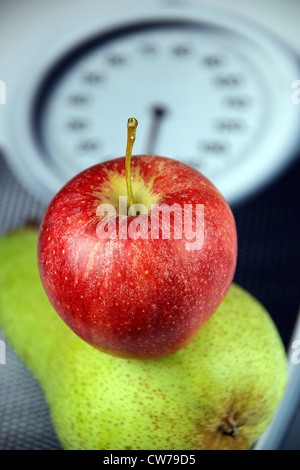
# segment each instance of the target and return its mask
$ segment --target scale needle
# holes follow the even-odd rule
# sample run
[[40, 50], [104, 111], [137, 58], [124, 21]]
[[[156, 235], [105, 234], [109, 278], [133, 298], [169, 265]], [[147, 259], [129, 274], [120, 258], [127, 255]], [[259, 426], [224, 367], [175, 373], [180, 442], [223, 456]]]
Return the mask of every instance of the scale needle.
[[149, 144], [145, 147], [148, 149], [147, 152], [150, 156], [154, 154], [157, 143], [158, 137], [161, 130], [163, 120], [167, 113], [167, 108], [166, 108], [162, 106], [153, 106], [151, 112], [152, 110], [152, 116], [150, 132], [148, 143]]

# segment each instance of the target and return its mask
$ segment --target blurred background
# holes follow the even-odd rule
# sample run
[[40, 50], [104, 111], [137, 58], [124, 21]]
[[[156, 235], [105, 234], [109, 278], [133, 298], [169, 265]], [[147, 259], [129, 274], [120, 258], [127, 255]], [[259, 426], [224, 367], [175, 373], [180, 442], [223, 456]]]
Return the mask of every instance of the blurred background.
[[[292, 339], [300, 339], [300, 334], [295, 329], [300, 301], [299, 195], [300, 165], [300, 93], [295, 82], [300, 79], [299, 2], [295, 0], [274, 0], [154, 1], [98, 0], [6, 1], [0, 0], [0, 235], [32, 219], [39, 220], [52, 197], [69, 178], [85, 167], [124, 154], [127, 118], [135, 115], [140, 122], [134, 152], [159, 154], [179, 159], [197, 168], [215, 183], [231, 205], [237, 223], [239, 251], [235, 281], [256, 297], [267, 308], [276, 324], [289, 353]], [[0, 449], [59, 449], [41, 389], [7, 344], [5, 364], [0, 365]], [[260, 444], [261, 448], [300, 449], [300, 394], [294, 384], [300, 383], [300, 369], [291, 367], [291, 385], [270, 429]]]

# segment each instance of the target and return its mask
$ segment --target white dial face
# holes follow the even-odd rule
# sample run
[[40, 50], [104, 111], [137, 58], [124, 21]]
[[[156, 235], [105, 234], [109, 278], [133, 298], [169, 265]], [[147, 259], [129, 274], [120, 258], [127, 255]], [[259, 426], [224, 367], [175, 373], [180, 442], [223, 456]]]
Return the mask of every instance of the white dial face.
[[10, 165], [29, 190], [47, 203], [70, 178], [82, 170], [99, 162], [123, 156], [125, 152], [128, 117], [136, 117], [139, 122], [133, 154], [155, 154], [181, 160], [203, 172], [218, 188], [230, 204], [240, 201], [275, 177], [295, 154], [299, 141], [299, 108], [291, 102], [291, 84], [299, 74], [299, 65], [293, 51], [282, 42], [254, 24], [231, 14], [223, 14], [218, 9], [156, 7], [147, 12], [146, 6], [141, 6], [138, 12], [120, 6], [112, 13], [105, 11], [95, 26], [92, 16], [80, 28], [78, 24], [49, 44], [46, 50], [36, 42], [30, 44], [31, 58], [26, 57], [26, 70], [18, 61], [14, 63], [13, 76], [18, 77], [10, 94], [16, 103], [3, 107], [0, 128]]
[[269, 107], [269, 94], [267, 86], [259, 71], [260, 53], [250, 41], [229, 31], [210, 27], [202, 23], [170, 22], [145, 25], [117, 31], [113, 34], [101, 37], [75, 55], [67, 67], [56, 73], [44, 95], [38, 117], [40, 138], [48, 158], [62, 171], [70, 176], [95, 163], [124, 155], [126, 142], [126, 125], [128, 117], [136, 117], [139, 122], [134, 154], [149, 153], [176, 158], [197, 168], [218, 185], [222, 178], [229, 177], [231, 167], [241, 164], [254, 153], [267, 126], [266, 111]]

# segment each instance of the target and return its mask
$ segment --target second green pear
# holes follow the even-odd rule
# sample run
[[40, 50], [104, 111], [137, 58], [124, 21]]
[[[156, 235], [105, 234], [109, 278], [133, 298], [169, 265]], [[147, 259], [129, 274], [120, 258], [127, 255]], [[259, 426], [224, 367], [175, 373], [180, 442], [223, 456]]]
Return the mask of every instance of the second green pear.
[[89, 450], [127, 450], [131, 449], [164, 450], [250, 449], [269, 424], [285, 390], [287, 378], [287, 363], [285, 350], [276, 326], [262, 305], [241, 287], [233, 284], [219, 308], [190, 344], [174, 354], [158, 359], [141, 361], [118, 358], [100, 352], [75, 335], [52, 308], [44, 292], [38, 273], [36, 255], [37, 229], [24, 228], [9, 234], [0, 241], [0, 326], [8, 342], [39, 382], [45, 394], [56, 432], [64, 449]]

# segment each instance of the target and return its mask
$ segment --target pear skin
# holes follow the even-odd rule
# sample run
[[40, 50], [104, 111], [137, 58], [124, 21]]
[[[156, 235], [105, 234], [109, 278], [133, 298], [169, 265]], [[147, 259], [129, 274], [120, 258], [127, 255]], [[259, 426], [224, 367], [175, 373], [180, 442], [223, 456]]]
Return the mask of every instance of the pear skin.
[[77, 450], [201, 450], [250, 449], [269, 424], [282, 397], [287, 383], [287, 357], [281, 338], [271, 317], [260, 303], [241, 287], [232, 284], [223, 302], [199, 333], [188, 345], [177, 352], [158, 359], [142, 360], [117, 358], [97, 350], [78, 337], [61, 319], [50, 304], [40, 281], [37, 265], [37, 229], [23, 228], [6, 235], [0, 242], [0, 326], [7, 341], [39, 382], [45, 394], [57, 435], [64, 449]]

